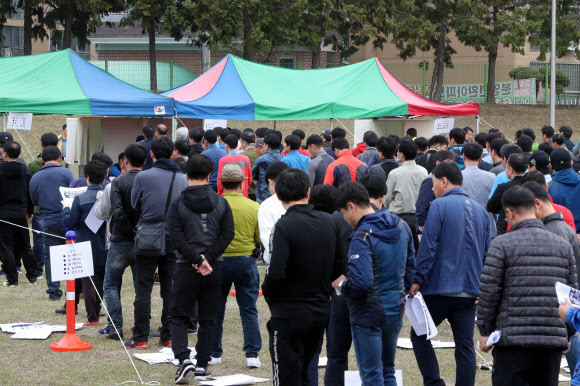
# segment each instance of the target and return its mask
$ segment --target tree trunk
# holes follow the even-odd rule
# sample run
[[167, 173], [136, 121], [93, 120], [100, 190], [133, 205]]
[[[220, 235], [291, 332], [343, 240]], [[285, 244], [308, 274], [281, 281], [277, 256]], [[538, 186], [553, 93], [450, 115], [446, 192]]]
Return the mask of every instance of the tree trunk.
[[252, 23], [248, 16], [244, 12], [243, 43], [243, 59], [251, 61], [255, 61], [255, 54], [252, 40], [251, 39], [251, 27]]
[[312, 51], [312, 57], [311, 68], [314, 69], [319, 69], [320, 67], [321, 48], [321, 44], [319, 44], [316, 49]]
[[436, 101], [440, 102], [443, 89], [443, 79], [445, 66], [446, 40], [445, 30], [446, 28], [443, 23], [438, 27], [440, 34], [438, 38], [438, 43], [437, 47], [435, 51], [435, 60], [432, 79], [431, 88], [430, 99]]
[[495, 72], [496, 62], [498, 54], [498, 42], [489, 48], [488, 57], [488, 71], [487, 78], [488, 76], [487, 91], [487, 98], [486, 103], [491, 104], [495, 104]]
[[151, 91], [157, 91], [157, 82], [156, 59], [156, 50], [155, 43], [156, 39], [155, 34], [156, 33], [155, 22], [151, 21], [151, 25], [148, 29], [149, 43], [149, 50], [150, 72], [150, 87]]
[[29, 0], [25, 0], [23, 6], [24, 4], [24, 26], [23, 30], [24, 36], [24, 55], [32, 55], [32, 7]]
[[66, 3], [65, 9], [65, 18], [63, 36], [63, 49], [70, 49], [72, 45], [72, 26], [74, 18], [75, 8], [75, 0], [71, 0]]

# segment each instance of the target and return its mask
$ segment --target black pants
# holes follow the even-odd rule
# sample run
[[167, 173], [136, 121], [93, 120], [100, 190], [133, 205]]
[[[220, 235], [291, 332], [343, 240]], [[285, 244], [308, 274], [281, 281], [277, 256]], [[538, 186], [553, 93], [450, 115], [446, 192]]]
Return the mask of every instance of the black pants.
[[[30, 236], [28, 230], [2, 222], [0, 222], [0, 261], [5, 272], [8, 285], [18, 285], [18, 276], [15, 256], [21, 257], [25, 267], [27, 279], [32, 282], [36, 282], [36, 262], [30, 244]], [[25, 217], [19, 218], [10, 218], [2, 219], [11, 223], [28, 228], [28, 224]]]
[[556, 386], [558, 383], [562, 353], [562, 349], [536, 348], [512, 347], [498, 347], [493, 349], [493, 353], [494, 361], [493, 365], [492, 382], [494, 386], [522, 386], [526, 385], [533, 386]]
[[348, 301], [345, 296], [333, 296], [330, 303], [330, 313], [328, 326], [326, 335], [327, 339], [326, 346], [327, 356], [328, 360], [325, 373], [324, 384], [327, 386], [340, 386], [344, 385], [344, 372], [348, 370], [348, 354], [352, 344], [352, 340]]
[[310, 362], [314, 356], [319, 342], [323, 334], [327, 321], [314, 321], [293, 319], [271, 318], [267, 325], [269, 333], [269, 345], [273, 368], [273, 382], [274, 386], [291, 386], [310, 385], [308, 378], [308, 367]]
[[[101, 305], [99, 298], [103, 299], [103, 284], [105, 272], [105, 266], [94, 266], [94, 275], [90, 277], [92, 278], [86, 277], [82, 278], [82, 290], [84, 297], [85, 307], [87, 314], [87, 318], [89, 322], [95, 322], [99, 321]], [[91, 279], [94, 283], [95, 287], [91, 284]], [[96, 286], [97, 291], [94, 291]]]
[[202, 276], [189, 264], [177, 264], [175, 272], [168, 317], [171, 332], [174, 357], [182, 362], [190, 357], [190, 351], [188, 347], [188, 327], [196, 302], [198, 307], [198, 340], [196, 346], [196, 353], [197, 366], [206, 368], [211, 358], [211, 352], [215, 337], [217, 308], [217, 301], [222, 272], [221, 262], [214, 262], [212, 266], [213, 270], [209, 276]]
[[167, 321], [167, 313], [171, 291], [173, 276], [175, 268], [175, 254], [170, 253], [159, 256], [147, 256], [137, 255], [136, 260], [137, 284], [134, 305], [134, 313], [135, 325], [133, 335], [134, 340], [140, 342], [147, 342], [150, 331], [151, 301], [151, 294], [154, 284], [153, 277], [157, 269], [160, 282], [160, 294], [163, 301], [162, 314], [161, 319], [162, 327], [160, 331], [160, 337], [162, 341], [167, 341], [171, 340], [171, 336]]
[[416, 221], [416, 214], [414, 213], [405, 213], [396, 215], [407, 223], [410, 229], [412, 234], [415, 251], [415, 254], [417, 254], [419, 246], [419, 241], [417, 232]]

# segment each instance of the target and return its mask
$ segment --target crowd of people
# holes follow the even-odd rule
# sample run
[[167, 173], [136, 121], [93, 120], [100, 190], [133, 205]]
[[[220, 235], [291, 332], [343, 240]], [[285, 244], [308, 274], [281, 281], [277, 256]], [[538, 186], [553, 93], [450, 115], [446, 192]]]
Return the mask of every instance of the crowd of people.
[[[21, 147], [9, 133], [0, 133], [0, 256], [5, 287], [17, 288], [22, 266], [28, 283], [37, 285], [45, 273], [48, 299], [59, 303], [63, 295], [60, 282], [52, 280], [50, 246], [64, 244], [66, 231], [75, 230], [77, 242], [90, 241], [95, 275], [76, 280], [76, 304], [83, 292], [88, 325], [100, 326], [102, 296], [111, 315], [99, 333], [110, 339], [125, 340], [126, 349], [148, 350], [150, 337], [172, 350], [179, 363], [175, 383], [188, 384], [191, 378], [210, 376], [209, 366], [227, 361], [222, 345], [225, 308], [233, 284], [243, 328], [243, 349], [249, 369], [260, 367], [261, 337], [257, 304], [260, 288], [259, 264], [267, 266], [262, 291], [271, 313], [267, 326], [274, 385], [318, 384], [318, 359], [326, 333], [327, 364], [324, 379], [325, 385], [342, 385], [352, 344], [363, 385], [394, 385], [396, 348], [406, 301], [420, 292], [436, 326], [447, 320], [455, 337], [456, 385], [474, 385], [476, 373], [474, 329], [479, 328], [481, 350], [488, 352], [487, 340], [494, 330], [502, 333], [494, 347], [493, 385], [556, 385], [563, 352], [574, 375], [572, 383], [580, 385], [580, 376], [575, 373], [580, 344], [575, 328], [580, 327], [579, 309], [557, 303], [555, 282], [578, 288], [580, 207], [579, 145], [571, 143], [572, 129], [543, 126], [539, 145], [533, 129], [518, 130], [513, 141], [496, 129], [475, 134], [471, 128], [453, 128], [447, 136], [418, 137], [416, 129], [408, 129], [404, 137], [366, 132], [361, 143], [351, 148], [344, 128], [333, 128], [307, 137], [300, 129], [284, 137], [280, 131], [268, 129], [177, 129], [175, 142], [169, 138], [166, 126], [149, 127], [113, 161], [106, 153], [94, 153], [77, 179], [62, 160], [66, 147], [66, 125], [61, 137], [49, 132], [40, 136], [41, 154], [28, 164], [20, 157]], [[413, 350], [425, 385], [444, 385], [431, 341], [411, 328]], [[131, 268], [134, 288], [134, 324], [130, 330], [124, 326], [120, 295], [125, 269]], [[151, 329], [151, 297], [155, 282], [159, 282], [162, 310], [159, 330]], [[61, 187], [88, 187], [63, 208]], [[191, 360], [187, 334], [197, 332], [196, 357]], [[96, 232], [85, 221], [92, 211], [103, 223]], [[34, 231], [31, 246], [28, 228], [29, 221]]]

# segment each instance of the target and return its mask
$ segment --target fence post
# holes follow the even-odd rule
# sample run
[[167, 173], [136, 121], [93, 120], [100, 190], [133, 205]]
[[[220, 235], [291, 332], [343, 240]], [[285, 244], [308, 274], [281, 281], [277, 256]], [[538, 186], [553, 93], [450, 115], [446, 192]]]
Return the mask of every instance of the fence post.
[[484, 65], [484, 99], [483, 103], [487, 103], [487, 96], [488, 90], [487, 92], [488, 86], [488, 65], [486, 62]]
[[108, 72], [106, 73], [110, 72], [108, 70], [108, 60], [105, 59], [105, 72]]
[[423, 63], [422, 69], [423, 75], [423, 81], [422, 96], [425, 97], [426, 95], [426, 88], [427, 90], [426, 81], [427, 67], [427, 63], [425, 60]]
[[174, 88], [173, 83], [174, 85], [174, 63], [172, 59], [170, 62], [170, 90]]
[[545, 104], [547, 105], [549, 104], [548, 93], [549, 88], [548, 90], [549, 75], [550, 69], [549, 64], [546, 64], [545, 71], [545, 83], [544, 87], [545, 91]]

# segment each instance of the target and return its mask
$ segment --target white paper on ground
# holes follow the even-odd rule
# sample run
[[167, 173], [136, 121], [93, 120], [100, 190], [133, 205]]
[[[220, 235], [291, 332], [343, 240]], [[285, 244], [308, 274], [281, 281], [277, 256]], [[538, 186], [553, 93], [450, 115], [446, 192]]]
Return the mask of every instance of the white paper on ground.
[[200, 386], [230, 386], [247, 385], [251, 385], [255, 384], [269, 381], [269, 379], [259, 378], [250, 376], [243, 374], [235, 374], [235, 375], [215, 377], [212, 377], [211, 380], [201, 381], [199, 383]]
[[[347, 386], [361, 386], [362, 384], [360, 377], [360, 375], [358, 371], [345, 371], [344, 385]], [[395, 376], [397, 384], [397, 386], [403, 386], [403, 377], [402, 370], [395, 370]]]
[[319, 357], [318, 367], [326, 367], [328, 360], [328, 358], [326, 357]]
[[[52, 325], [51, 327], [53, 332], [66, 332], [67, 326], [65, 325]], [[82, 323], [75, 323], [75, 330], [78, 330], [82, 328], [84, 324]]]
[[48, 338], [52, 333], [52, 327], [47, 325], [29, 325], [27, 326], [15, 327], [16, 333], [10, 337], [13, 339], [39, 339], [43, 340]]
[[63, 199], [62, 202], [64, 206], [67, 206], [71, 207], [73, 202], [74, 198], [75, 197], [80, 194], [85, 192], [87, 189], [87, 187], [73, 188], [60, 187], [59, 190]]
[[559, 377], [558, 382], [567, 382], [571, 381], [571, 378], [563, 375], [561, 374], [559, 374]]
[[40, 325], [44, 323], [44, 321], [40, 322], [30, 323], [21, 323], [23, 322], [16, 323], [4, 324], [0, 324], [0, 328], [3, 332], [8, 333], [14, 333], [16, 332], [14, 328], [20, 326], [36, 325]]
[[415, 332], [418, 336], [427, 335], [427, 339], [430, 339], [436, 336], [438, 332], [422, 296], [420, 292], [417, 292], [415, 296], [411, 299], [408, 294], [406, 297], [405, 312]]
[[[101, 219], [97, 218], [96, 213], [95, 214], [97, 202], [95, 202], [85, 220], [85, 223], [90, 230], [94, 233], [96, 234], [104, 222], [104, 220], [99, 220]], [[103, 193], [101, 192], [97, 192], [101, 194]]]
[[[441, 348], [454, 348], [456, 343], [452, 342], [443, 342], [436, 340], [431, 340], [431, 343], [434, 349]], [[407, 349], [413, 349], [412, 344], [410, 339], [408, 338], [399, 338], [397, 342], [397, 347]]]
[[[159, 351], [160, 352], [154, 353], [134, 354], [135, 357], [150, 364], [168, 363], [179, 364], [179, 361], [175, 359], [174, 355], [171, 348], [164, 348]], [[190, 358], [193, 359], [195, 358], [196, 352], [194, 348], [189, 348], [191, 351]]]

